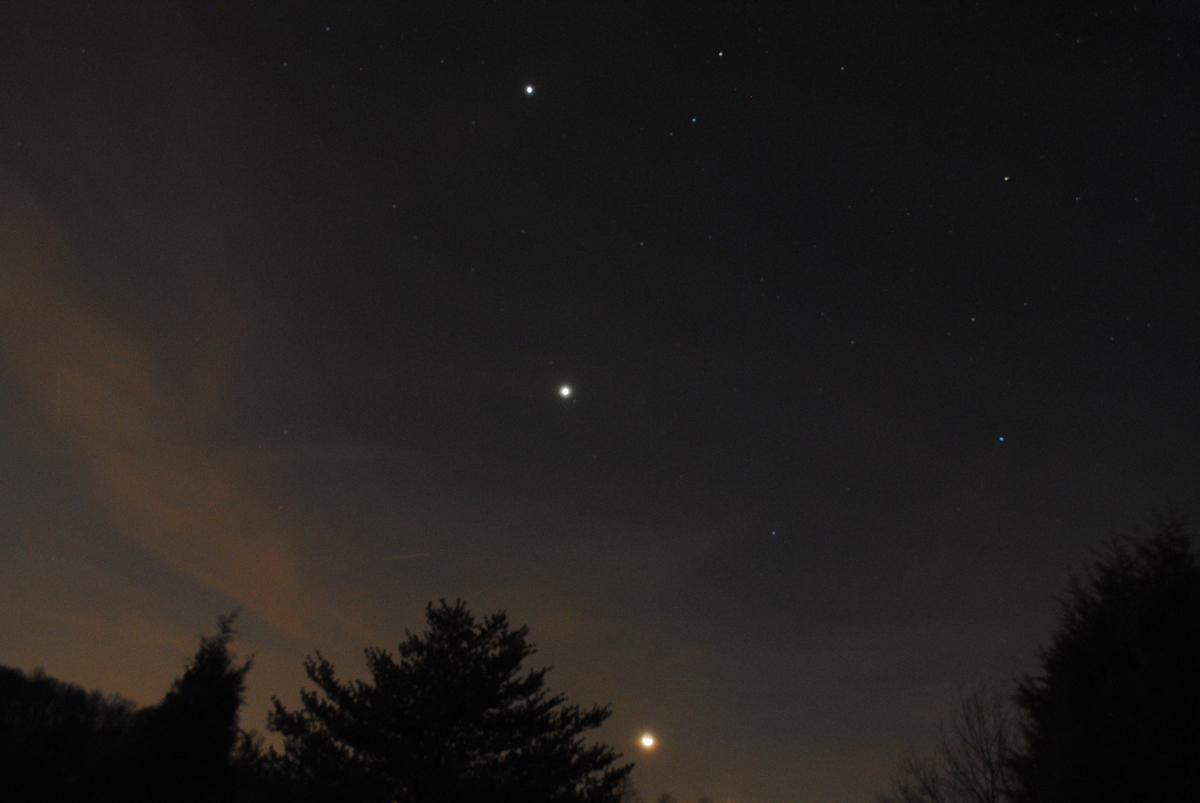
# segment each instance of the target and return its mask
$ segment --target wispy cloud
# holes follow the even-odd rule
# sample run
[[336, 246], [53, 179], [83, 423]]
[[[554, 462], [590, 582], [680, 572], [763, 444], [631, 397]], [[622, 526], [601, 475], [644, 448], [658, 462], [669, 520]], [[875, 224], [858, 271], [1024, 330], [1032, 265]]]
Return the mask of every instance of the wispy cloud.
[[292, 538], [270, 507], [205, 442], [205, 432], [197, 424], [194, 407], [173, 387], [157, 377], [148, 351], [71, 288], [75, 257], [55, 224], [21, 189], [5, 188], [0, 194], [0, 338], [6, 365], [39, 411], [47, 429], [68, 445], [108, 510], [127, 535], [169, 565], [249, 607], [276, 627], [295, 635], [303, 634], [310, 605], [306, 604]]

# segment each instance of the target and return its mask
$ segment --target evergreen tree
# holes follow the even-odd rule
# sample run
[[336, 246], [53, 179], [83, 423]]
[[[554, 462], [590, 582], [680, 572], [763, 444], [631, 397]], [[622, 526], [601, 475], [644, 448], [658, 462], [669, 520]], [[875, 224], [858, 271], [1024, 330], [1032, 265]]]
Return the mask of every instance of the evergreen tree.
[[176, 679], [160, 704], [143, 712], [139, 731], [142, 760], [136, 785], [143, 786], [146, 796], [168, 795], [170, 799], [204, 801], [223, 799], [230, 793], [232, 774], [232, 757], [240, 735], [239, 712], [244, 701], [246, 676], [251, 667], [251, 660], [239, 664], [229, 646], [234, 636], [233, 625], [236, 614], [218, 618], [218, 635], [201, 637], [199, 648], [180, 677]]
[[1189, 537], [1177, 521], [1165, 521], [1145, 540], [1118, 539], [1082, 581], [1072, 581], [1057, 630], [1043, 655], [1041, 675], [1023, 680], [1016, 699], [1025, 716], [1025, 746], [1015, 764], [1021, 798], [1031, 803], [1083, 801], [1200, 800], [1200, 564]]
[[611, 713], [607, 707], [581, 708], [546, 690], [546, 669], [523, 672], [523, 663], [534, 651], [524, 627], [513, 630], [502, 612], [477, 621], [461, 601], [453, 605], [427, 606], [428, 631], [422, 635], [407, 634], [395, 657], [380, 648], [365, 651], [372, 680], [343, 683], [336, 678], [333, 666], [319, 654], [306, 662], [306, 673], [319, 690], [301, 692], [302, 709], [290, 712], [276, 699], [268, 727], [283, 734], [286, 747], [279, 764], [317, 799], [411, 803], [610, 803], [622, 799], [632, 765], [613, 766], [619, 756], [605, 744], [585, 744], [583, 734], [601, 725]]

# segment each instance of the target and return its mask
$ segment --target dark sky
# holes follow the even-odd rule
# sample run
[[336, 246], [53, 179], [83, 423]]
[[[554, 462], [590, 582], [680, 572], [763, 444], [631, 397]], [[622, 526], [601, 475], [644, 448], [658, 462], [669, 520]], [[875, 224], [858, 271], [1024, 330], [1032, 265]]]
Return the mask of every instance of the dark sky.
[[[1158, 511], [1193, 508], [1200, 490], [1200, 304], [1195, 276], [1200, 248], [1200, 19], [1192, 3], [1043, 4], [980, 2], [752, 4], [27, 2], [0, 10], [0, 661], [154, 703], [218, 615], [240, 607], [241, 651], [257, 655], [245, 725], [261, 729], [270, 694], [295, 702], [305, 655], [319, 648], [349, 676], [361, 672], [363, 646], [394, 646], [432, 598], [463, 598], [480, 614], [502, 609], [529, 626], [554, 686], [578, 703], [611, 702], [616, 713], [600, 735], [637, 760], [641, 792], [763, 803], [869, 800], [906, 744], [928, 740], [962, 686], [1030, 670], [1056, 616], [1054, 598], [1096, 545]], [[642, 755], [633, 739], [649, 727], [662, 746]]]

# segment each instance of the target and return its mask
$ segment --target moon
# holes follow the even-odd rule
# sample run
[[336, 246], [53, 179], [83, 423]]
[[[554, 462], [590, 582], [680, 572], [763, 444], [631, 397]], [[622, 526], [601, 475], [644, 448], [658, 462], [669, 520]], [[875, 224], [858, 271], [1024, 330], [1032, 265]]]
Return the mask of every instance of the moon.
[[646, 732], [640, 738], [640, 742], [643, 748], [648, 750], [653, 748], [656, 744], [656, 740], [652, 733]]
[[559, 389], [559, 394], [563, 399], [569, 398], [572, 394], [572, 388], [568, 385], [562, 385]]

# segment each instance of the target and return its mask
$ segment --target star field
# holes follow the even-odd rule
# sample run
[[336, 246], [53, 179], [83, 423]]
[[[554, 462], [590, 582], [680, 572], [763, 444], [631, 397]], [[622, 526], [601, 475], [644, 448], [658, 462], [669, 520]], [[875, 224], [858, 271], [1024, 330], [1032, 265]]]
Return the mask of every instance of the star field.
[[295, 704], [305, 655], [317, 650], [353, 673], [366, 645], [393, 647], [432, 599], [447, 597], [528, 625], [555, 686], [577, 702], [614, 705], [601, 736], [639, 763], [633, 779], [645, 799], [870, 800], [908, 742], [926, 743], [963, 683], [1006, 680], [1032, 666], [1067, 578], [1110, 533], [1173, 505], [1186, 510], [1200, 489], [1197, 369], [1197, 20], [1187, 10], [1114, 3], [1015, 14], [1002, 4], [870, 9], [846, 3], [448, 8], [441, 4], [15, 3], [0, 30], [0, 662], [151, 702], [217, 615], [240, 607], [241, 652], [256, 654], [244, 724], [261, 729], [271, 694]]

